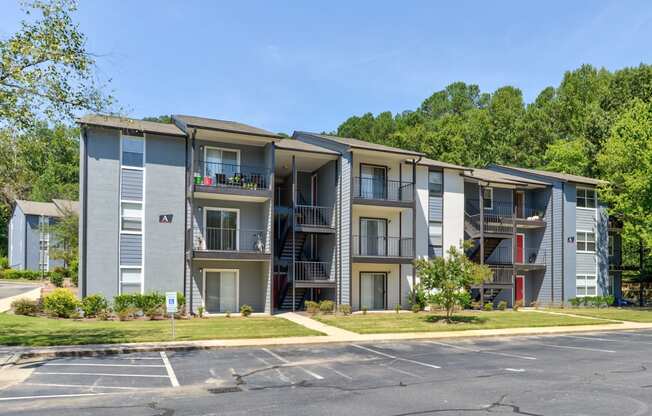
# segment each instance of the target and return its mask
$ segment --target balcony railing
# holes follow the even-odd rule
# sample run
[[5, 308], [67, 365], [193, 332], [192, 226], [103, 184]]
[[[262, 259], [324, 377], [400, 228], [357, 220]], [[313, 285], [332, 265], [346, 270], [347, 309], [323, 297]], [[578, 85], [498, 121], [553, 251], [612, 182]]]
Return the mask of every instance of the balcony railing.
[[[535, 207], [514, 207], [511, 202], [508, 202], [493, 200], [491, 207], [485, 207], [484, 211], [485, 217], [491, 219], [499, 217], [500, 218], [511, 218], [515, 217], [518, 219], [532, 220], [537, 219], [543, 219], [545, 210], [543, 208]], [[470, 198], [465, 200], [465, 211], [472, 215], [480, 213], [480, 206], [479, 199]]]
[[270, 254], [270, 249], [267, 243], [267, 231], [263, 230], [248, 230], [229, 228], [224, 228], [206, 227], [203, 233], [196, 239], [195, 250], [210, 251], [252, 252]]
[[487, 283], [500, 284], [513, 284], [513, 272], [512, 268], [506, 267], [496, 266], [498, 267], [494, 267], [488, 266], [492, 269], [493, 274], [490, 279]]
[[334, 277], [331, 275], [330, 270], [331, 264], [327, 262], [309, 261], [297, 261], [295, 264], [295, 280], [300, 281], [321, 281], [325, 282], [330, 281], [334, 281]]
[[514, 254], [511, 247], [498, 247], [489, 255], [486, 261], [486, 264], [491, 265], [510, 265], [514, 264], [521, 265], [546, 265], [547, 251], [545, 248], [534, 247], [520, 249]]
[[217, 163], [213, 162], [199, 161], [198, 166], [198, 170], [195, 174], [194, 179], [194, 185], [207, 186], [218, 188], [233, 188], [249, 190], [265, 190], [269, 189], [271, 182], [271, 169], [265, 168], [261, 166], [252, 166], [237, 164]]
[[400, 181], [375, 178], [370, 178], [354, 177], [353, 192], [354, 198], [359, 198], [363, 199], [406, 202], [411, 202], [414, 200], [413, 195], [413, 183]]
[[387, 237], [381, 236], [361, 236], [353, 235], [353, 256], [383, 257], [414, 257], [414, 238]]
[[297, 225], [324, 228], [333, 228], [333, 208], [324, 206], [297, 205], [295, 208], [296, 220]]
[[[483, 229], [485, 234], [513, 234], [513, 225], [511, 219], [492, 214], [485, 214], [483, 217]], [[471, 215], [465, 212], [465, 230], [471, 235], [477, 235], [480, 231], [480, 214]]]

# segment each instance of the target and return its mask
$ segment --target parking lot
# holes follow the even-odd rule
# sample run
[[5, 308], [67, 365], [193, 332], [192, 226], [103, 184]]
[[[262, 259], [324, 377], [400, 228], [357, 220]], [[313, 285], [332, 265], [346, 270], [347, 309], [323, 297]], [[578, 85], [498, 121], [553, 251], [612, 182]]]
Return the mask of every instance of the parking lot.
[[[133, 414], [162, 414], [153, 410], [162, 408], [173, 409], [176, 414], [223, 414], [242, 412], [265, 414], [304, 414], [308, 408], [317, 413], [347, 413], [355, 409], [364, 414], [462, 414], [478, 412], [530, 414], [648, 414], [652, 403], [652, 331], [610, 332], [572, 335], [466, 340], [390, 342], [296, 347], [227, 349], [51, 359], [22, 365], [30, 374], [23, 381], [0, 391], [0, 414], [35, 414], [48, 408], [51, 414], [66, 414], [63, 409], [73, 399], [80, 409], [106, 402], [103, 410], [119, 403], [131, 403]], [[91, 411], [82, 414], [113, 414]]]

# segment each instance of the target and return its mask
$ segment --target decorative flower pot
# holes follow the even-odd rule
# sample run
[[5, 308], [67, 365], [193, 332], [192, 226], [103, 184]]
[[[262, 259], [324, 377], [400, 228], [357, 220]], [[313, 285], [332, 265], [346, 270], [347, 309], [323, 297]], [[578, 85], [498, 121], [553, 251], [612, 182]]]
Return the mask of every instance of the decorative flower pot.
[[202, 176], [200, 175], [195, 175], [194, 178], [194, 183], [197, 185], [201, 185], [202, 183]]
[[213, 184], [213, 180], [212, 177], [208, 176], [204, 176], [203, 181], [203, 185], [210, 186]]

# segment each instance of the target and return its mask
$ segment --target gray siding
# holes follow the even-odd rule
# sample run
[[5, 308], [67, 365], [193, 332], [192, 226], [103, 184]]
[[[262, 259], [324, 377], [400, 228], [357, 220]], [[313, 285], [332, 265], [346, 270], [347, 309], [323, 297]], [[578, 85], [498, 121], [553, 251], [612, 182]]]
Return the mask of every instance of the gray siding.
[[9, 254], [8, 258], [10, 267], [21, 270], [25, 268], [25, 229], [26, 225], [25, 216], [19, 206], [16, 206], [15, 208], [9, 224], [10, 229], [9, 234], [10, 241], [9, 242]]
[[39, 226], [39, 217], [32, 215], [26, 215], [25, 252], [26, 261], [25, 268], [29, 270], [38, 270], [40, 253], [39, 248], [40, 233]]
[[87, 190], [87, 240], [86, 244], [87, 254], [87, 283], [86, 294], [102, 293], [110, 299], [118, 293], [118, 265], [119, 211], [119, 180], [120, 176], [119, 131], [109, 129], [89, 128], [87, 132], [87, 147], [88, 157], [86, 161], [88, 165]]
[[193, 239], [195, 246], [199, 246], [199, 243], [203, 237], [204, 223], [204, 210], [207, 208], [230, 208], [239, 210], [239, 220], [240, 230], [255, 231], [268, 229], [268, 217], [263, 215], [269, 211], [269, 203], [244, 202], [221, 200], [199, 199], [195, 199], [192, 218], [193, 230]]
[[430, 221], [442, 221], [443, 217], [443, 197], [429, 197], [429, 214], [428, 216]]
[[352, 191], [351, 187], [352, 179], [352, 152], [347, 152], [341, 158], [340, 174], [341, 206], [340, 231], [338, 234], [339, 239], [338, 244], [340, 248], [340, 300], [341, 304], [351, 304], [351, 284], [352, 280], [350, 263], [351, 259], [350, 246], [351, 248], [351, 199]]
[[120, 257], [119, 264], [125, 266], [141, 266], [143, 258], [142, 247], [142, 236], [138, 234], [120, 234]]
[[597, 231], [597, 225], [596, 216], [597, 214], [595, 209], [588, 209], [578, 208], [576, 215], [576, 230], [593, 231]]
[[130, 200], [141, 201], [143, 198], [143, 188], [144, 184], [143, 177], [143, 170], [135, 170], [125, 169], [122, 171], [121, 186], [121, 198], [124, 200]]

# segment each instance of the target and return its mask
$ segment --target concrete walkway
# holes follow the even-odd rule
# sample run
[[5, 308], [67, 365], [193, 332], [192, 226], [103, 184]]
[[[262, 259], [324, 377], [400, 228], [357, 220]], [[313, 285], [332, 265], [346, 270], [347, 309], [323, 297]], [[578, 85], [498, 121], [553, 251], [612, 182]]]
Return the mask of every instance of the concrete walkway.
[[397, 341], [398, 340], [415, 340], [490, 337], [539, 336], [572, 333], [652, 329], [652, 323], [637, 323], [631, 322], [568, 326], [515, 328], [432, 332], [368, 334], [358, 334], [329, 326], [313, 320], [306, 316], [294, 313], [277, 315], [310, 328], [323, 332], [325, 336], [286, 337], [278, 338], [189, 341], [110, 344], [46, 347], [0, 347], [0, 359], [8, 360], [8, 364], [31, 358], [46, 358], [66, 356], [86, 356], [108, 354], [160, 351], [171, 351], [247, 347], [281, 346], [340, 343]]
[[20, 298], [27, 298], [31, 300], [36, 300], [41, 297], [41, 286], [30, 284], [21, 284], [0, 282], [0, 313], [8, 311], [11, 309], [11, 302]]

